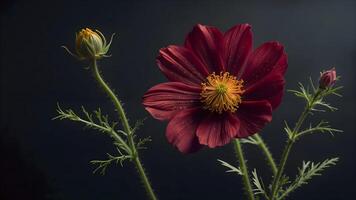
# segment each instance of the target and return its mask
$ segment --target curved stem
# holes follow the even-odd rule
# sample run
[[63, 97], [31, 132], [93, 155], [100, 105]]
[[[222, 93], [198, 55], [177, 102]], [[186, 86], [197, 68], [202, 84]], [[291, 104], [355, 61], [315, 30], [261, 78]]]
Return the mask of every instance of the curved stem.
[[99, 71], [98, 68], [96, 59], [93, 60], [93, 64], [94, 76], [95, 78], [99, 84], [104, 90], [112, 101], [114, 105], [119, 116], [121, 122], [124, 129], [127, 134], [129, 134], [131, 133], [131, 129], [130, 127], [123, 108], [120, 101], [119, 100], [111, 89], [106, 83], [101, 76]]
[[111, 99], [115, 107], [121, 122], [124, 130], [127, 134], [127, 136], [128, 144], [131, 150], [133, 161], [138, 171], [147, 193], [148, 197], [152, 200], [157, 200], [157, 198], [152, 188], [149, 180], [145, 172], [139, 157], [134, 141], [132, 131], [125, 113], [121, 103], [117, 97], [111, 89], [103, 79], [99, 72], [96, 59], [93, 59], [93, 68], [94, 76], [97, 81], [99, 84]]
[[238, 139], [234, 139], [233, 141], [235, 150], [236, 151], [236, 155], [239, 161], [240, 168], [242, 173], [243, 182], [245, 187], [246, 193], [248, 197], [249, 200], [255, 200], [254, 194], [252, 190], [251, 183], [249, 176], [247, 167], [246, 162], [244, 156], [243, 150], [239, 140]]
[[277, 173], [274, 177], [272, 184], [271, 196], [271, 200], [274, 200], [277, 194], [277, 192], [279, 188], [279, 183], [281, 178], [284, 171], [285, 166], [291, 149], [295, 141], [295, 133], [297, 132], [304, 121], [308, 113], [309, 108], [305, 108], [305, 109], [299, 118], [297, 123], [293, 131], [293, 135], [289, 138], [282, 155], [278, 168]]
[[294, 143], [296, 139], [296, 137], [304, 121], [314, 106], [315, 101], [319, 98], [320, 92], [320, 90], [319, 90], [315, 92], [313, 97], [311, 101], [307, 103], [294, 128], [291, 135], [288, 140], [282, 155], [278, 168], [277, 173], [274, 177], [272, 184], [271, 195], [271, 200], [273, 200], [277, 198], [277, 194], [280, 186], [280, 180], [283, 174], [285, 166], [289, 156], [289, 154]]
[[258, 147], [260, 148], [265, 156], [270, 167], [274, 176], [275, 175], [277, 174], [277, 166], [274, 160], [272, 155], [267, 146], [264, 142], [262, 138], [259, 134], [256, 134], [252, 136], [254, 137], [254, 138], [257, 142]]

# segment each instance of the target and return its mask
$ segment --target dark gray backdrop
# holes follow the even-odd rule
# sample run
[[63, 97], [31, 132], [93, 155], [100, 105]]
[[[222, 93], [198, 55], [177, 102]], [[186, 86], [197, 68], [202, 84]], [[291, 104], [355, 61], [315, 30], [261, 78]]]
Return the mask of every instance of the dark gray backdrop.
[[[291, 154], [287, 171], [292, 177], [303, 159], [320, 161], [330, 156], [340, 156], [341, 160], [337, 166], [326, 171], [324, 176], [315, 178], [311, 183], [292, 195], [291, 199], [345, 200], [354, 197], [355, 179], [355, 82], [356, 2], [351, 1], [243, 1], [95, 1], [34, 1], [16, 0], [0, 2], [1, 20], [1, 88], [0, 199], [9, 200], [16, 199], [88, 199], [144, 199], [144, 192], [140, 185], [135, 171], [128, 162], [125, 167], [110, 167], [106, 176], [92, 174], [93, 167], [88, 164], [89, 160], [105, 158], [105, 153], [114, 151], [110, 139], [93, 131], [83, 130], [81, 125], [66, 121], [52, 121], [57, 101], [63, 106], [79, 110], [82, 104], [91, 110], [99, 106], [107, 113], [115, 116], [111, 104], [94, 82], [89, 72], [83, 69], [85, 66], [68, 55], [59, 46], [65, 44], [73, 48], [75, 30], [86, 27], [101, 29], [108, 37], [113, 31], [117, 33], [111, 48], [112, 58], [100, 62], [104, 76], [118, 93], [132, 122], [136, 119], [149, 117], [139, 134], [144, 136], [151, 135], [153, 140], [148, 150], [141, 152], [144, 164], [160, 199], [243, 199], [240, 177], [224, 173], [225, 169], [217, 164], [216, 159], [220, 158], [235, 163], [231, 145], [212, 150], [206, 149], [192, 155], [182, 155], [168, 144], [164, 135], [166, 123], [151, 119], [141, 106], [141, 97], [148, 88], [166, 80], [154, 63], [158, 49], [167, 45], [183, 43], [185, 35], [197, 23], [212, 25], [225, 30], [238, 23], [250, 23], [253, 27], [255, 47], [268, 40], [277, 40], [284, 44], [289, 57], [289, 67], [286, 77], [288, 89], [296, 88], [298, 81], [305, 82], [310, 75], [316, 78], [321, 70], [335, 66], [342, 79], [339, 83], [345, 86], [342, 98], [331, 98], [332, 103], [341, 109], [337, 113], [317, 115], [315, 119], [326, 118], [336, 127], [345, 130], [343, 134], [332, 137], [328, 135], [315, 135], [298, 142]], [[292, 123], [302, 109], [302, 102], [286, 93], [283, 103], [275, 113], [273, 123], [264, 128], [263, 135], [278, 159], [286, 138], [282, 130], [284, 118]], [[260, 152], [249, 146], [247, 150], [250, 168], [257, 168], [261, 176], [268, 178], [269, 170], [264, 164]]]

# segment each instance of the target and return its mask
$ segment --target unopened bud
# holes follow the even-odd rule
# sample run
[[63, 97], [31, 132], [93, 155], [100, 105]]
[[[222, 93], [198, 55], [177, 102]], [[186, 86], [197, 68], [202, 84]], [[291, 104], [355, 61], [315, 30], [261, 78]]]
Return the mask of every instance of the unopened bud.
[[80, 32], [76, 34], [75, 47], [75, 54], [70, 51], [67, 47], [63, 46], [70, 54], [81, 60], [86, 60], [99, 59], [103, 57], [108, 57], [107, 53], [110, 47], [114, 34], [113, 34], [109, 43], [108, 45], [104, 36], [100, 31], [96, 30], [94, 31], [88, 28], [84, 28]]
[[336, 71], [335, 68], [333, 68], [331, 69], [321, 73], [319, 81], [319, 88], [324, 89], [331, 87], [334, 85], [337, 79]]

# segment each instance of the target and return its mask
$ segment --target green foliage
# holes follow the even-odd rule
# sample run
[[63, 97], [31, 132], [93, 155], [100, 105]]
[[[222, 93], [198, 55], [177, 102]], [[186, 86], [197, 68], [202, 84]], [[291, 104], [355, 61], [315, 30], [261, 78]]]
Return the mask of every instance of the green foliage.
[[334, 133], [339, 133], [344, 131], [341, 130], [332, 128], [328, 122], [321, 120], [317, 125], [313, 126], [310, 123], [310, 125], [307, 129], [303, 130], [298, 133], [297, 133], [296, 137], [298, 138], [302, 136], [317, 133], [328, 133], [332, 135], [334, 135]]
[[236, 167], [222, 160], [218, 159], [218, 160], [222, 166], [226, 167], [227, 168], [229, 169], [225, 172], [230, 173], [237, 173], [237, 174], [242, 176], [243, 174], [242, 169], [241, 171], [240, 167]]
[[291, 149], [295, 141], [305, 135], [316, 133], [328, 133], [332, 134], [338, 132], [342, 132], [341, 130], [335, 129], [330, 126], [328, 122], [324, 121], [319, 122], [317, 125], [313, 126], [310, 124], [308, 129], [300, 130], [304, 122], [308, 116], [318, 112], [335, 111], [337, 109], [324, 101], [325, 97], [331, 95], [342, 96], [337, 92], [343, 87], [316, 88], [310, 79], [310, 87], [305, 87], [299, 82], [299, 90], [289, 90], [292, 92], [298, 97], [300, 97], [304, 99], [306, 103], [305, 107], [303, 111], [295, 125], [292, 130], [285, 121], [285, 127], [284, 129], [288, 136], [287, 144], [282, 155], [282, 158], [279, 166], [277, 175], [273, 179], [271, 190], [271, 194], [270, 198], [273, 200], [277, 198], [281, 192], [282, 194], [280, 199], [281, 199], [293, 190], [303, 184], [313, 176], [317, 175], [319, 171], [320, 171], [332, 164], [335, 164], [337, 160], [331, 159], [324, 162], [315, 164], [311, 162], [303, 163], [303, 168], [299, 170], [300, 173], [295, 182], [292, 183], [291, 186], [286, 189], [283, 189], [283, 185], [286, 185], [288, 181], [283, 183], [283, 173], [285, 165]]
[[[116, 147], [117, 152], [117, 156], [112, 155], [107, 153], [109, 159], [103, 160], [94, 160], [89, 163], [93, 164], [97, 166], [93, 173], [100, 172], [100, 174], [104, 175], [107, 168], [110, 164], [114, 163], [122, 165], [125, 160], [132, 160], [134, 157], [133, 153], [133, 149], [125, 138], [130, 134], [134, 134], [131, 136], [136, 139], [135, 131], [143, 124], [143, 120], [138, 121], [130, 133], [117, 129], [117, 122], [110, 122], [107, 115], [103, 115], [100, 108], [90, 113], [82, 106], [83, 118], [77, 114], [71, 109], [62, 109], [58, 103], [57, 105], [57, 110], [58, 116], [54, 117], [54, 120], [58, 119], [61, 120], [68, 119], [68, 120], [82, 123], [85, 127], [93, 129], [105, 134], [109, 135], [114, 140], [114, 144]], [[151, 137], [145, 138], [138, 138], [134, 144], [136, 149], [146, 149], [145, 144], [151, 141]]]
[[132, 157], [127, 155], [123, 155], [120, 151], [121, 150], [117, 149], [121, 155], [119, 156], [113, 156], [108, 153], [107, 152], [108, 158], [107, 160], [94, 160], [90, 161], [90, 163], [97, 166], [93, 172], [94, 173], [98, 172], [99, 170], [101, 175], [105, 175], [106, 170], [109, 165], [113, 163], [119, 164], [119, 162], [121, 166], [123, 166], [123, 162], [127, 159], [131, 159]]
[[136, 144], [137, 149], [146, 149], [148, 148], [144, 145], [147, 143], [152, 141], [151, 137], [149, 136], [145, 138], [140, 139], [142, 138], [139, 138]]
[[277, 199], [280, 200], [284, 199], [286, 196], [296, 189], [306, 184], [315, 176], [320, 176], [322, 171], [336, 164], [339, 159], [340, 158], [334, 157], [336, 158], [327, 159], [322, 162], [314, 163], [315, 162], [307, 161], [308, 162], [303, 161], [302, 167], [298, 169], [299, 172], [295, 179], [283, 192]]
[[280, 186], [279, 193], [283, 193], [285, 190], [284, 191], [285, 186], [291, 183], [290, 179], [287, 175], [283, 174], [285, 175], [282, 175], [281, 180], [280, 178], [279, 188]]
[[[326, 112], [327, 110], [336, 112], [337, 108], [332, 106], [328, 103], [324, 101], [325, 97], [331, 95], [335, 95], [341, 97], [341, 95], [337, 92], [343, 88], [341, 87], [331, 87], [323, 89], [317, 88], [314, 85], [312, 80], [310, 79], [310, 87], [304, 87], [302, 83], [299, 83], [299, 90], [288, 90], [296, 96], [304, 99], [306, 103], [305, 110], [304, 110], [305, 118], [308, 114], [312, 114], [315, 112]], [[317, 125], [313, 126], [310, 123], [309, 128], [299, 131], [300, 126], [298, 126], [298, 130], [292, 130], [285, 121], [285, 127], [284, 129], [288, 136], [289, 140], [294, 140], [298, 139], [302, 136], [310, 134], [319, 133], [329, 133], [332, 135], [338, 132], [342, 132], [342, 131], [331, 127], [327, 121], [321, 120]]]
[[[295, 96], [302, 98], [306, 101], [308, 105], [312, 105], [311, 104], [313, 97], [313, 95], [311, 93], [309, 88], [305, 88], [303, 84], [299, 82], [299, 87], [300, 91], [296, 90], [287, 90], [290, 92], [294, 93]], [[313, 87], [313, 92], [314, 90], [314, 85]]]
[[299, 83], [299, 90], [289, 90], [287, 91], [292, 92], [295, 96], [302, 98], [306, 101], [307, 105], [306, 106], [310, 108], [310, 115], [314, 112], [325, 112], [326, 110], [335, 111], [337, 110], [337, 108], [332, 106], [328, 103], [326, 103], [323, 99], [328, 96], [331, 95], [335, 95], [339, 97], [341, 97], [341, 96], [338, 92], [343, 88], [342, 86], [336, 87], [332, 87], [324, 89], [322, 89], [315, 87], [312, 80], [310, 78], [310, 87], [306, 87], [301, 83]]
[[[298, 139], [303, 136], [318, 133], [328, 133], [332, 135], [332, 136], [336, 133], [340, 133], [344, 131], [338, 129], [332, 128], [329, 122], [323, 120], [321, 121], [315, 125], [310, 124], [309, 127], [303, 130], [299, 131], [294, 135], [295, 139]], [[293, 133], [293, 132], [286, 122], [285, 121], [285, 125], [284, 129], [290, 139], [292, 139]]]
[[259, 141], [253, 137], [252, 136], [245, 138], [241, 138], [240, 141], [241, 143], [246, 144], [259, 145]]
[[[278, 194], [277, 200], [281, 200], [288, 196], [291, 192], [300, 187], [306, 184], [315, 176], [320, 176], [322, 171], [336, 164], [339, 158], [335, 158], [327, 159], [322, 162], [315, 163], [310, 161], [303, 161], [302, 167], [298, 169], [298, 174], [293, 182], [288, 179], [290, 178], [285, 175], [282, 176], [280, 182], [280, 188]], [[267, 200], [272, 199], [268, 195], [268, 193], [263, 181], [257, 174], [257, 170], [255, 168], [252, 172], [253, 191], [256, 196], [261, 195]], [[242, 177], [243, 173], [239, 167], [236, 167], [222, 160], [218, 159], [221, 165], [229, 169], [225, 172], [232, 173], [236, 173]], [[271, 189], [271, 186], [268, 188]]]
[[292, 139], [292, 138], [294, 134], [292, 129], [291, 129], [286, 121], [284, 121], [285, 125], [284, 130], [288, 136], [288, 139]]
[[271, 198], [269, 198], [265, 188], [264, 184], [262, 180], [257, 174], [257, 172], [255, 168], [252, 172], [252, 181], [254, 186], [253, 191], [255, 195], [263, 195], [265, 199], [269, 200]]
[[273, 174], [274, 176], [277, 172], [277, 166], [273, 158], [272, 154], [260, 135], [258, 134], [260, 133], [257, 133], [245, 139], [240, 139], [241, 143], [247, 144], [251, 144], [259, 147], [262, 152], [265, 156], [265, 158], [267, 162], [270, 167]]
[[[100, 107], [99, 109], [94, 111], [94, 118], [92, 113], [91, 115], [82, 105], [82, 111], [85, 117], [81, 117], [77, 114], [71, 109], [67, 109], [63, 110], [60, 106], [61, 105], [57, 104], [57, 110], [58, 116], [57, 116], [52, 119], [61, 119], [59, 120], [68, 119], [72, 121], [75, 121], [83, 123], [86, 127], [94, 129], [99, 131], [103, 133], [112, 134], [112, 132], [115, 132], [116, 127], [118, 123], [114, 122], [110, 123], [107, 115], [102, 115]], [[119, 131], [125, 134], [127, 134], [121, 131]]]
[[147, 118], [141, 120], [137, 120], [132, 130], [131, 129], [131, 133], [135, 133], [144, 123], [144, 122], [146, 119]]
[[[335, 111], [338, 109], [323, 100], [330, 95], [342, 96], [337, 92], [343, 87], [332, 87], [324, 88], [316, 87], [310, 79], [310, 83], [309, 87], [304, 87], [303, 84], [299, 83], [299, 90], [289, 90], [296, 96], [305, 100], [305, 106], [303, 111], [296, 122], [294, 127], [292, 128], [285, 122], [284, 130], [288, 136], [288, 139], [280, 160], [278, 168], [269, 150], [261, 137], [257, 134], [247, 138], [240, 139], [241, 143], [246, 144], [251, 144], [259, 147], [264, 154], [268, 163], [271, 167], [273, 174], [271, 184], [266, 188], [261, 178], [257, 174], [256, 168], [253, 170], [251, 180], [253, 187], [252, 192], [256, 199], [276, 200], [280, 200], [284, 199], [292, 192], [303, 185], [307, 184], [314, 176], [319, 176], [323, 170], [337, 164], [338, 158], [325, 159], [325, 161], [316, 163], [310, 161], [304, 162], [301, 168], [298, 168], [298, 173], [293, 181], [284, 174], [284, 169], [293, 145], [295, 141], [307, 135], [319, 133], [327, 133], [333, 135], [344, 131], [332, 127], [327, 121], [322, 120], [315, 124], [309, 124], [309, 126], [303, 129], [305, 120], [311, 115], [315, 114], [318, 112]], [[240, 175], [244, 175], [239, 167], [237, 168], [224, 161], [219, 160], [221, 164], [229, 169], [227, 172], [234, 172]]]

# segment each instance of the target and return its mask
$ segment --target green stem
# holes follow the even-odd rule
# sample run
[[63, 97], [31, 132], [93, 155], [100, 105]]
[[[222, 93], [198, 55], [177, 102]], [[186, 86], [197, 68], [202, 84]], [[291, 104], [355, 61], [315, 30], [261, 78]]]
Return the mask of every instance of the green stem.
[[239, 140], [238, 139], [234, 139], [233, 141], [236, 153], [236, 155], [239, 161], [240, 168], [242, 173], [242, 177], [246, 192], [247, 195], [249, 200], [255, 200], [254, 194], [252, 190], [251, 183], [249, 176], [247, 167], [246, 162], [244, 156], [243, 150]]
[[305, 107], [296, 124], [292, 132], [292, 134], [289, 138], [286, 145], [284, 150], [277, 170], [277, 174], [275, 175], [273, 180], [272, 183], [271, 195], [270, 199], [273, 200], [277, 198], [277, 194], [280, 186], [280, 180], [283, 174], [287, 160], [288, 160], [289, 154], [294, 143], [295, 143], [296, 137], [304, 121], [314, 106], [315, 101], [319, 98], [320, 93], [319, 89], [314, 95], [312, 99]]
[[98, 69], [97, 62], [95, 58], [93, 61], [94, 76], [97, 81], [107, 94], [112, 101], [115, 107], [118, 114], [123, 127], [126, 133], [129, 134], [131, 133], [131, 129], [130, 127], [123, 108], [119, 100], [111, 89], [106, 83], [103, 79]]
[[132, 131], [125, 113], [121, 103], [117, 97], [111, 89], [103, 79], [99, 72], [96, 59], [93, 59], [93, 65], [94, 77], [110, 98], [112, 101], [115, 107], [121, 122], [124, 130], [127, 134], [128, 144], [132, 152], [132, 155], [133, 161], [138, 171], [147, 193], [148, 197], [152, 200], [157, 200], [157, 198], [152, 188], [149, 180], [145, 172], [139, 157], [134, 141]]
[[274, 160], [272, 155], [267, 146], [264, 142], [262, 138], [259, 134], [256, 134], [252, 136], [254, 137], [254, 138], [257, 142], [258, 146], [262, 151], [265, 156], [274, 176], [277, 174], [277, 166]]
[[306, 107], [301, 115], [298, 120], [294, 129], [293, 128], [293, 133], [291, 137], [288, 140], [282, 155], [278, 168], [277, 173], [274, 177], [272, 184], [271, 196], [271, 200], [273, 200], [276, 198], [277, 192], [279, 188], [279, 183], [281, 178], [284, 171], [285, 166], [289, 156], [290, 151], [295, 141], [295, 133], [297, 132], [304, 121], [309, 111], [308, 107]]
[[152, 200], [157, 200], [157, 198], [150, 184], [150, 182], [147, 176], [146, 175], [145, 171], [140, 160], [138, 156], [134, 159], [134, 162], [139, 173], [142, 181], [146, 190], [147, 194], [150, 198]]

